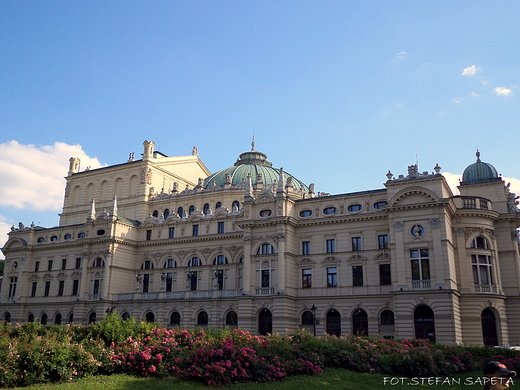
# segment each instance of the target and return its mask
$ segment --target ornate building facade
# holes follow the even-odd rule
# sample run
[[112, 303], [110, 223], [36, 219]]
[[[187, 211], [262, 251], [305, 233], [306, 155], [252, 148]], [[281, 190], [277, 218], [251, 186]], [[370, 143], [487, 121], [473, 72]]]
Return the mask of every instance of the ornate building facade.
[[520, 345], [520, 267], [518, 229], [520, 222], [517, 198], [491, 165], [478, 160], [465, 169], [459, 188], [460, 195], [454, 195], [437, 165], [432, 172], [419, 173], [416, 165], [408, 166], [408, 174], [395, 177], [390, 171], [382, 189], [335, 195], [320, 193], [268, 162], [266, 155], [254, 149], [241, 154], [234, 166], [211, 174], [199, 158], [195, 147], [190, 156], [170, 157], [154, 150], [154, 142], [145, 141], [142, 159], [98, 169], [79, 171], [80, 159], [71, 158], [59, 227], [13, 226], [3, 249], [6, 259], [3, 284], [0, 293], [0, 318], [13, 322], [34, 321], [57, 324], [94, 322], [109, 312], [172, 326], [238, 327], [262, 334], [305, 326], [318, 334], [357, 334], [401, 338], [426, 338], [447, 344]]

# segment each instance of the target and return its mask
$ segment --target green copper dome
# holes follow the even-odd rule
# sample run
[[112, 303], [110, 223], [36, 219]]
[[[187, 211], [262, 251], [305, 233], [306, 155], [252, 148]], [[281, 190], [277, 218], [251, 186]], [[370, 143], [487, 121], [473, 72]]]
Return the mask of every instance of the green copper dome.
[[501, 180], [495, 168], [491, 164], [480, 161], [480, 152], [477, 151], [476, 155], [477, 157], [477, 161], [466, 168], [463, 173], [461, 184], [475, 184]]
[[[255, 151], [254, 144], [251, 151], [240, 154], [239, 158], [233, 166], [217, 172], [207, 177], [204, 181], [204, 188], [210, 188], [213, 186], [224, 186], [226, 182], [226, 178], [229, 177], [232, 186], [240, 185], [247, 180], [248, 175], [251, 175], [251, 181], [253, 186], [257, 184], [260, 177], [264, 186], [270, 186], [279, 181], [280, 175], [280, 169], [272, 167], [272, 164], [267, 160], [267, 156], [263, 153]], [[307, 192], [309, 191], [308, 187], [303, 183], [291, 175], [284, 171], [283, 176], [286, 184], [289, 178], [292, 178], [292, 185], [297, 192], [303, 190]]]

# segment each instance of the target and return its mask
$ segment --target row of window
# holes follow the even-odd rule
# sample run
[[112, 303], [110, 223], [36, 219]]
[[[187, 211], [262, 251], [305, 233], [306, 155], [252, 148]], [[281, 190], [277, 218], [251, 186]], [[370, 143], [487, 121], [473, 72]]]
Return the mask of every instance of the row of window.
[[[65, 240], [69, 240], [72, 239], [72, 235], [68, 233], [63, 236], [64, 241]], [[58, 241], [58, 236], [54, 235], [52, 236], [51, 236], [49, 240], [52, 242]], [[77, 238], [85, 238], [86, 236], [87, 235], [83, 232], [81, 232], [77, 234]], [[38, 243], [42, 243], [45, 242], [45, 237], [38, 237], [37, 240]], [[101, 235], [104, 234], [104, 230], [103, 232]], [[97, 234], [100, 235], [99, 233]]]
[[[221, 221], [222, 222], [218, 222], [217, 229], [217, 234], [220, 234], [225, 233], [225, 222]], [[198, 236], [199, 234], [199, 226], [198, 224], [194, 224], [193, 226], [192, 224], [192, 236]], [[168, 238], [175, 238], [175, 227], [169, 227], [168, 232]], [[152, 231], [153, 230], [150, 229], [146, 230], [146, 240], [148, 241], [152, 240]]]
[[[391, 271], [390, 264], [379, 264], [379, 273], [380, 285], [391, 285]], [[352, 266], [352, 286], [363, 286], [364, 282], [363, 265]], [[337, 287], [338, 274], [337, 273], [337, 267], [327, 267], [326, 282], [327, 287]], [[312, 269], [308, 268], [302, 270], [302, 288], [309, 288], [313, 287], [312, 273]]]
[[[188, 209], [187, 216], [183, 207], [179, 207], [177, 210], [177, 215], [181, 218], [191, 215], [191, 214], [198, 209], [194, 205], [190, 205]], [[240, 210], [240, 202], [236, 200], [232, 202], [232, 212], [236, 212]], [[203, 207], [203, 215], [211, 215], [211, 207], [207, 202]], [[164, 219], [167, 219], [171, 212], [168, 208], [163, 210], [162, 215]], [[152, 217], [159, 218], [159, 211], [155, 209], [152, 213]], [[215, 209], [222, 208], [222, 202], [217, 202], [215, 205]]]
[[[351, 251], [363, 251], [362, 237], [351, 237]], [[388, 235], [378, 235], [378, 249], [388, 249], [389, 247]], [[336, 253], [336, 239], [326, 239], [326, 253]], [[302, 241], [302, 255], [311, 255], [311, 241]]]
[[[52, 260], [48, 260], [47, 263], [47, 271], [52, 271], [54, 266], [54, 261]], [[61, 264], [61, 270], [66, 270], [68, 262], [67, 259], [62, 259]], [[75, 263], [75, 269], [80, 269], [81, 267], [81, 258], [76, 258]], [[34, 272], [36, 272], [40, 271], [40, 261], [35, 261], [34, 266]], [[99, 258], [94, 261], [93, 267], [99, 267], [103, 265], [95, 265], [103, 261], [103, 260]], [[104, 261], [103, 264], [104, 266]]]
[[[363, 210], [363, 206], [360, 204], [352, 204], [347, 207], [347, 210], [352, 213], [359, 212]], [[325, 215], [333, 215], [337, 213], [337, 208], [333, 206], [330, 206], [323, 209], [322, 212]], [[313, 210], [307, 209], [299, 212], [300, 217], [305, 218], [313, 216]], [[379, 209], [384, 206], [388, 204], [386, 201], [382, 201], [374, 203], [373, 208], [375, 209]]]

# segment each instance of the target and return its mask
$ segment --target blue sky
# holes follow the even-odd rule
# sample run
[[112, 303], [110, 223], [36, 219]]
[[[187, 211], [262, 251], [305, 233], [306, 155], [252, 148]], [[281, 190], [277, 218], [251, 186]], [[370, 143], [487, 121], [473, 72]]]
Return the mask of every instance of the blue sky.
[[[334, 194], [382, 188], [387, 170], [402, 175], [418, 158], [420, 171], [432, 171], [437, 162], [446, 173], [459, 174], [474, 161], [477, 146], [483, 161], [492, 163], [505, 178], [520, 178], [518, 148], [520, 65], [520, 1], [283, 1], [1, 1], [0, 10], [0, 227], [4, 230], [19, 221], [51, 227], [58, 224], [68, 159], [74, 154], [82, 157], [84, 167], [125, 162], [130, 152], [141, 153], [144, 139], [153, 140], [157, 149], [170, 156], [190, 154], [196, 144], [200, 157], [212, 172], [231, 166], [241, 152], [248, 150], [254, 132], [258, 150], [267, 154], [270, 161], [308, 184], [316, 182], [316, 190]], [[520, 193], [520, 182], [512, 180], [512, 188]]]

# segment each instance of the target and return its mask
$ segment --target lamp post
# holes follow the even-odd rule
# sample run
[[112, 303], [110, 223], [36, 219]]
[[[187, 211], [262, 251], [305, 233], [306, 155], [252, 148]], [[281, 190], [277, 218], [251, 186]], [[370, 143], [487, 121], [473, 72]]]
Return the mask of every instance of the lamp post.
[[312, 313], [313, 317], [313, 333], [315, 337], [316, 335], [316, 311], [317, 309], [314, 303], [310, 309]]

